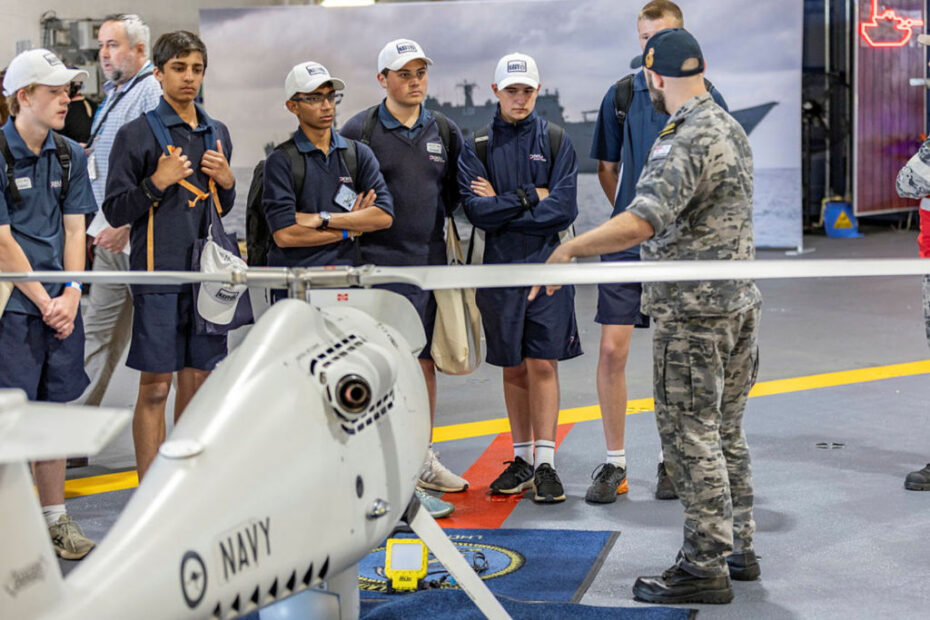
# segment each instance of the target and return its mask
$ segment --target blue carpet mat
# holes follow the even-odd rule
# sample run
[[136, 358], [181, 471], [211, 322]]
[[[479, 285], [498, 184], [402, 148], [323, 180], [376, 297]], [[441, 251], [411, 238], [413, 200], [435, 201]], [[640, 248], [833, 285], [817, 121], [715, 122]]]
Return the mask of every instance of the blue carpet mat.
[[[445, 590], [441, 589], [393, 596], [388, 599], [373, 600], [370, 593], [362, 592], [361, 616], [362, 620], [409, 620], [413, 618], [454, 618], [458, 620], [483, 620], [484, 616], [464, 592], [457, 590]], [[594, 620], [611, 619], [634, 620], [688, 620], [695, 617], [696, 610], [681, 608], [659, 607], [642, 607], [630, 608], [600, 607], [554, 602], [526, 603], [501, 597], [500, 601], [514, 620]]]
[[[547, 601], [578, 602], [597, 573], [605, 556], [610, 550], [619, 533], [606, 531], [507, 529], [462, 529], [446, 531], [451, 540], [473, 566], [483, 566], [479, 573], [493, 593], [524, 601]], [[363, 598], [370, 592], [386, 592], [386, 580], [379, 573], [385, 562], [385, 551], [383, 546], [370, 553], [359, 565], [359, 582]], [[434, 588], [457, 589], [453, 579], [431, 554], [427, 579]], [[408, 534], [398, 534], [398, 538], [413, 536]]]

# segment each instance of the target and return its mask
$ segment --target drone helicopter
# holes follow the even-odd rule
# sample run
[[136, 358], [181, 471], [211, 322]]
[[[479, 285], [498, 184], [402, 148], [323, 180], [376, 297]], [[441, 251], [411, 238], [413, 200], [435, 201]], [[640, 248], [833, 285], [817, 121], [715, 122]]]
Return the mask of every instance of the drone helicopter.
[[[288, 288], [293, 299], [282, 300], [262, 315], [238, 348], [214, 371], [195, 396], [124, 511], [97, 549], [63, 580], [48, 541], [25, 461], [97, 452], [127, 421], [129, 413], [105, 409], [68, 407], [26, 402], [21, 393], [0, 391], [0, 506], [12, 543], [0, 559], [0, 608], [6, 618], [119, 618], [157, 615], [166, 618], [233, 618], [325, 584], [333, 603], [325, 613], [345, 618], [358, 616], [357, 562], [390, 534], [403, 516], [487, 617], [506, 618], [506, 612], [428, 514], [410, 502], [429, 439], [427, 396], [415, 357], [426, 341], [419, 320], [409, 301], [387, 290], [358, 288], [399, 281], [430, 289], [569, 284], [927, 274], [930, 260], [905, 260], [709, 261], [436, 267], [361, 267], [286, 269], [265, 268], [210, 274], [183, 272], [104, 273], [42, 272], [0, 275], [3, 281], [116, 281], [143, 284], [213, 282], [264, 288]], [[67, 432], [52, 437], [41, 430], [50, 418], [68, 422]], [[229, 488], [246, 489], [230, 498]]]

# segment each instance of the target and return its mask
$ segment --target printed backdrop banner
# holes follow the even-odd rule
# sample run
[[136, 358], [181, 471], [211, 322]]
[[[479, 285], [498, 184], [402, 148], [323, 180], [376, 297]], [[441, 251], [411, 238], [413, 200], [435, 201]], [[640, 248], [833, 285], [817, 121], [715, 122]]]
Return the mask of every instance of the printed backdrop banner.
[[[293, 65], [310, 59], [321, 63], [348, 84], [337, 112], [337, 126], [358, 112], [382, 100], [384, 92], [377, 80], [377, 56], [384, 43], [397, 38], [416, 39], [435, 64], [430, 68], [427, 106], [445, 113], [468, 133], [492, 120], [496, 102], [490, 89], [497, 59], [516, 50], [534, 56], [540, 69], [542, 88], [536, 107], [540, 115], [565, 127], [579, 155], [579, 232], [595, 227], [610, 215], [610, 206], [597, 181], [596, 164], [589, 156], [596, 112], [609, 85], [632, 71], [630, 63], [640, 55], [636, 26], [640, 3], [611, 0], [527, 0], [402, 3], [386, 3], [367, 7], [335, 9], [311, 6], [200, 10], [201, 35], [210, 51], [204, 98], [209, 114], [229, 125], [235, 149], [233, 164], [239, 184], [237, 206], [230, 216], [230, 230], [244, 231], [244, 203], [251, 171], [270, 146], [286, 139], [297, 127], [296, 119], [284, 107], [284, 79]], [[687, 26], [702, 45], [708, 67], [707, 76], [724, 96], [735, 117], [750, 131], [755, 163], [755, 231], [757, 246], [792, 248], [801, 246], [801, 65], [803, 6], [781, 0], [759, 0], [748, 5], [742, 0], [679, 0]]]

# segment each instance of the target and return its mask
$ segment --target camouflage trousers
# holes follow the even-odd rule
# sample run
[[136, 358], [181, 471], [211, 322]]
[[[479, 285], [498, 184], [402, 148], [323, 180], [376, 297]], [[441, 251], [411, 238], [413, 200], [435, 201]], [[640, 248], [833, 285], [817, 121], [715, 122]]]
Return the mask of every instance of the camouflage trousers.
[[753, 495], [749, 452], [742, 426], [742, 420], [748, 394], [755, 381], [758, 368], [758, 326], [762, 311], [756, 306], [729, 317], [704, 317], [685, 320], [658, 320], [654, 334], [654, 386], [656, 419], [667, 468], [685, 510], [684, 541], [678, 557], [678, 565], [689, 573], [704, 577], [727, 575], [726, 557], [732, 553], [751, 550], [755, 524], [753, 518]]

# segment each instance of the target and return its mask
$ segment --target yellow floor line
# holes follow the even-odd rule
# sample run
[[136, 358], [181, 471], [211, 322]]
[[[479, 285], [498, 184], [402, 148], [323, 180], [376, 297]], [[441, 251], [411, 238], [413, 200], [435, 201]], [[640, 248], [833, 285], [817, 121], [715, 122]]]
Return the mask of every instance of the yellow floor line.
[[[757, 383], [749, 397], [760, 397], [902, 377], [930, 374], [930, 360], [912, 362], [769, 381]], [[138, 482], [135, 470], [119, 473], [68, 480], [65, 485], [65, 495], [69, 498], [137, 487]], [[434, 442], [450, 441], [498, 434], [509, 431], [507, 417], [439, 427], [434, 428], [433, 437]], [[560, 424], [565, 424], [592, 421], [600, 418], [600, 407], [595, 405], [560, 410]], [[627, 415], [651, 411], [654, 406], [652, 397], [628, 401]]]

